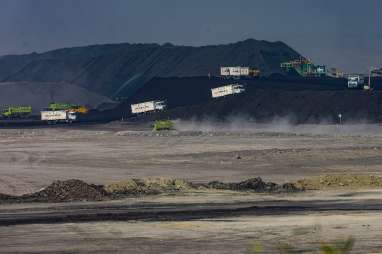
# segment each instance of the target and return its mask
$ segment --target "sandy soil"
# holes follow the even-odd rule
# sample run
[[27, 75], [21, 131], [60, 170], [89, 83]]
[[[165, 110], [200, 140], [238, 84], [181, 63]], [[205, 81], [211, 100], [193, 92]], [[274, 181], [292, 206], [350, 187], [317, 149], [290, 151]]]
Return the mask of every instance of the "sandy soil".
[[[264, 128], [254, 132], [238, 132], [230, 130], [219, 132], [183, 131], [155, 134], [145, 127], [128, 124], [110, 124], [104, 125], [32, 129], [0, 129], [0, 193], [20, 194], [37, 190], [57, 179], [79, 178], [87, 182], [105, 184], [131, 177], [141, 178], [150, 176], [173, 177], [202, 182], [212, 180], [237, 181], [256, 176], [275, 182], [287, 182], [306, 177], [332, 173], [346, 173], [382, 175], [382, 128], [378, 126], [364, 135], [360, 132], [356, 134], [326, 131], [314, 132], [294, 130], [283, 131], [279, 129], [268, 131]], [[306, 253], [313, 253], [322, 242], [345, 238], [351, 235], [356, 240], [354, 253], [377, 253], [382, 250], [382, 227], [380, 210], [359, 210], [353, 211], [342, 211], [304, 212], [296, 214], [250, 215], [175, 221], [146, 221], [40, 224], [0, 227], [0, 253], [107, 253], [247, 253], [255, 245], [260, 245], [269, 253], [278, 253], [277, 248], [283, 243], [289, 243]], [[193, 203], [277, 201], [331, 200], [340, 202], [351, 199], [361, 207], [370, 200], [377, 203], [382, 199], [381, 190], [367, 191], [353, 191], [344, 193], [320, 192], [286, 195], [259, 195], [235, 193], [209, 193], [205, 195], [186, 195], [182, 197], [156, 196], [122, 202], [140, 202], [148, 205], [158, 203], [168, 204]], [[11, 213], [15, 210], [49, 206], [44, 204], [0, 206], [0, 213]], [[61, 206], [70, 206], [74, 204], [62, 204]], [[237, 154], [243, 158], [238, 161]]]
[[382, 224], [373, 222], [382, 220], [381, 214], [360, 213], [356, 214], [342, 215], [320, 214], [292, 216], [272, 216], [246, 217], [202, 220], [179, 222], [117, 222], [52, 224], [15, 226], [0, 232], [1, 253], [19, 253], [23, 252], [32, 253], [104, 253], [249, 253], [257, 244], [261, 244], [264, 253], [279, 253], [278, 248], [284, 243], [292, 243], [296, 248], [304, 253], [317, 253], [321, 242], [330, 242], [334, 239], [344, 239], [351, 234], [356, 240], [353, 253], [378, 253], [382, 248], [380, 240], [382, 236]]
[[[241, 133], [237, 132], [175, 132], [164, 134], [154, 134], [148, 130], [137, 131], [137, 126], [114, 124], [86, 127], [30, 129], [0, 129], [0, 193], [20, 194], [37, 190], [49, 184], [54, 180], [76, 178], [92, 183], [107, 184], [111, 182], [133, 177], [173, 177], [202, 182], [213, 180], [238, 181], [255, 176], [259, 176], [268, 181], [283, 182], [295, 180], [304, 177], [329, 173], [341, 173], [382, 174], [382, 136], [375, 135], [357, 136], [318, 134], [305, 134], [266, 132]], [[241, 160], [236, 159], [237, 155], [241, 156]]]
[[[109, 221], [82, 223], [36, 224], [0, 227], [0, 253], [161, 253], [256, 253], [251, 251], [256, 247], [261, 246], [264, 253], [280, 253], [279, 248], [288, 243], [301, 253], [316, 253], [322, 243], [330, 243], [352, 237], [355, 241], [353, 253], [378, 253], [382, 248], [382, 244], [380, 240], [382, 236], [382, 214], [378, 211], [367, 210], [343, 211], [300, 212], [296, 213], [284, 212], [279, 208], [275, 213], [234, 216], [221, 216], [190, 220], [138, 221], [121, 221], [115, 222]], [[175, 204], [192, 204], [197, 201], [199, 205], [223, 202], [234, 204], [241, 202], [250, 202], [261, 206], [270, 202], [277, 207], [280, 202], [288, 206], [288, 202], [307, 201], [317, 204], [334, 201], [333, 208], [339, 204], [364, 203], [380, 202], [382, 195], [381, 190], [366, 190], [355, 193], [342, 191], [313, 192], [288, 195], [280, 195], [240, 194], [226, 191], [189, 193], [177, 196], [169, 195], [152, 196], [100, 203], [50, 204], [28, 204], [8, 205], [0, 207], [0, 218], [12, 211], [33, 211], [37, 212], [46, 209], [57, 211], [77, 206], [84, 210], [88, 207], [97, 207], [129, 205], [144, 205], [148, 207], [158, 207], [159, 203], [168, 206]]]

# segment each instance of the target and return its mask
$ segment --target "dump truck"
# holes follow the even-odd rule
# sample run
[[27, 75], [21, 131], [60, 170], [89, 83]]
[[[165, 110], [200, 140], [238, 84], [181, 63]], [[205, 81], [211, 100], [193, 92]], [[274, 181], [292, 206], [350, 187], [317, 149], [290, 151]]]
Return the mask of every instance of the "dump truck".
[[41, 120], [46, 122], [50, 124], [61, 123], [71, 123], [77, 120], [77, 116], [75, 112], [64, 110], [59, 110], [51, 111], [53, 110], [49, 110], [45, 111], [41, 111]]
[[259, 69], [252, 69], [249, 67], [244, 67], [238, 66], [236, 67], [221, 67], [220, 70], [220, 75], [223, 77], [233, 77], [237, 78], [244, 77], [259, 77], [261, 72], [260, 71]]
[[23, 118], [29, 116], [32, 112], [32, 107], [30, 106], [8, 106], [2, 111], [1, 116], [4, 118]]
[[53, 102], [49, 104], [48, 109], [52, 111], [66, 110], [78, 113], [84, 114], [88, 113], [89, 109], [88, 108], [84, 106], [71, 104], [67, 103], [61, 103]]
[[53, 102], [49, 104], [48, 109], [52, 111], [67, 110], [71, 109], [75, 107], [77, 107], [77, 105], [75, 105], [67, 103], [59, 103]]
[[159, 120], [155, 121], [153, 130], [156, 131], [170, 130], [173, 129], [173, 122], [170, 120]]
[[150, 101], [131, 105], [131, 110], [133, 114], [138, 114], [152, 112], [157, 111], [161, 111], [165, 110], [166, 106], [166, 105], [165, 101], [161, 101], [153, 100], [155, 101]]
[[243, 86], [244, 85], [236, 84], [231, 84], [227, 85], [211, 89], [212, 98], [215, 98], [222, 97], [230, 95], [243, 93], [245, 90]]

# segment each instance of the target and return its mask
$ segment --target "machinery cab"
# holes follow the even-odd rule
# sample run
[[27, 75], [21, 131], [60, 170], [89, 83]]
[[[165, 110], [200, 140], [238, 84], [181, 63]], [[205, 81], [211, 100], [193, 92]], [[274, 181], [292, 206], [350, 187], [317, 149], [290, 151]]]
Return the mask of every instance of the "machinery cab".
[[359, 75], [349, 75], [348, 78], [348, 88], [351, 89], [364, 88], [365, 90], [365, 87], [363, 87], [364, 83], [364, 78]]
[[239, 84], [236, 84], [232, 86], [233, 93], [238, 94], [245, 92], [245, 89], [243, 85]]
[[77, 120], [77, 113], [73, 111], [69, 111], [68, 113], [67, 111], [67, 120], [68, 122], [72, 122]]
[[165, 101], [155, 101], [155, 110], [159, 110], [160, 111], [165, 110], [167, 105]]

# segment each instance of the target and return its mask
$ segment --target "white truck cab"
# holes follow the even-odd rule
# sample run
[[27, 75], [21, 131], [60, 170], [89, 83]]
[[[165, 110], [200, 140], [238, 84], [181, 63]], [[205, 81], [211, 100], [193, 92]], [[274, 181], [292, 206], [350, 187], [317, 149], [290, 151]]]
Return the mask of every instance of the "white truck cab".
[[352, 89], [353, 88], [361, 88], [364, 83], [364, 78], [359, 75], [349, 75], [348, 78], [348, 88]]

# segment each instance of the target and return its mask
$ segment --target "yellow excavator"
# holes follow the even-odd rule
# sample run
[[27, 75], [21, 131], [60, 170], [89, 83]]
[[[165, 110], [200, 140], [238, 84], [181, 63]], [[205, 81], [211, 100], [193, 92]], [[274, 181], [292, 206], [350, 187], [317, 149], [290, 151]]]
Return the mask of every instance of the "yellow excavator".
[[69, 110], [72, 112], [78, 113], [85, 114], [89, 112], [89, 109], [87, 107], [83, 106], [77, 106], [79, 107], [75, 107]]
[[54, 102], [50, 103], [48, 108], [53, 111], [60, 110], [64, 110], [76, 113], [85, 114], [89, 112], [89, 110], [86, 106], [69, 104], [67, 103], [59, 103]]

